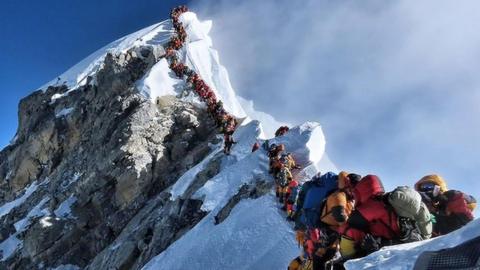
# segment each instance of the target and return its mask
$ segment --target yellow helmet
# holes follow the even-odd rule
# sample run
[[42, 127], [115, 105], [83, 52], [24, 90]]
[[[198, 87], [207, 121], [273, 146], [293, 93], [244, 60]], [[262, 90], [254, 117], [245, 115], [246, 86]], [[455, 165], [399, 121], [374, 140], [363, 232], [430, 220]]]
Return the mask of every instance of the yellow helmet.
[[448, 189], [445, 181], [441, 176], [434, 174], [430, 175], [428, 175], [421, 178], [415, 185], [415, 190], [420, 191], [420, 186], [423, 184], [427, 183], [431, 183], [436, 185], [439, 186], [440, 192], [442, 193], [448, 191]]

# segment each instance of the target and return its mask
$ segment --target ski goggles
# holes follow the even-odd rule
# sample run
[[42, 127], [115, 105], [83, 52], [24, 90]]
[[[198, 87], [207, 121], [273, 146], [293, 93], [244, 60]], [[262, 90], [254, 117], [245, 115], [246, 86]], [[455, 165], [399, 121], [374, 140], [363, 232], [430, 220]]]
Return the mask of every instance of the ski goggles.
[[424, 183], [419, 186], [419, 191], [424, 192], [429, 192], [434, 191], [437, 185], [436, 185], [433, 183]]

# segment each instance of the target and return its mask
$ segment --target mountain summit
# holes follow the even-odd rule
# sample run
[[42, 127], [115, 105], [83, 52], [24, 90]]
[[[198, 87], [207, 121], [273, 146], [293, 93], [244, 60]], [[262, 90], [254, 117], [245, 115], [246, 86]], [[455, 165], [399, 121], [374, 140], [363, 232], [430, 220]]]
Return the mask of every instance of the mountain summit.
[[[94, 53], [20, 102], [18, 131], [12, 143], [0, 153], [0, 268], [13, 269], [172, 269], [252, 269], [257, 268], [274, 269], [283, 268], [298, 251], [290, 227], [272, 197], [273, 181], [268, 174], [268, 159], [262, 151], [251, 153], [251, 146], [280, 124], [268, 115], [254, 111], [252, 105], [238, 99], [208, 35], [212, 22], [200, 22], [194, 13], [186, 12], [180, 18], [188, 35], [184, 46], [176, 53], [180, 61], [196, 72], [212, 89], [227, 111], [242, 121], [233, 136], [238, 143], [233, 146], [231, 156], [222, 154], [222, 139], [204, 104], [170, 68], [164, 50], [175, 30], [170, 20], [153, 25], [118, 40]], [[307, 176], [316, 172], [323, 157], [325, 141], [320, 126], [315, 123], [307, 123], [291, 130], [281, 141], [306, 166], [302, 173]], [[256, 117], [271, 120], [260, 124]], [[165, 266], [158, 267], [158, 260]]]
[[[269, 161], [264, 148], [252, 153], [252, 145], [283, 144], [301, 166], [294, 176], [301, 180], [309, 179], [320, 171], [338, 171], [325, 154], [325, 138], [319, 123], [308, 122], [290, 129], [285, 135], [267, 140], [280, 125], [272, 116], [255, 110], [252, 103], [237, 96], [209, 36], [212, 22], [199, 20], [193, 12], [184, 12], [178, 18], [185, 31], [184, 41], [174, 53], [176, 64], [172, 63], [172, 52], [167, 49], [178, 26], [175, 21], [169, 20], [148, 27], [118, 40], [97, 51], [20, 102], [18, 131], [10, 145], [0, 152], [0, 269], [54, 269], [59, 270], [102, 269], [284, 269], [300, 252], [291, 225], [276, 202], [273, 179], [269, 172]], [[229, 156], [223, 152], [224, 137], [219, 134], [217, 121], [212, 115], [211, 105], [220, 101], [226, 113], [239, 121], [232, 136], [233, 145]], [[376, 261], [386, 268], [398, 262], [405, 253], [395, 254], [403, 247], [395, 247], [346, 265], [355, 269], [369, 267]], [[412, 250], [428, 250], [444, 245], [449, 238], [458, 241], [478, 233], [478, 221], [447, 238], [407, 246]], [[214, 99], [208, 103], [189, 82], [176, 75], [187, 72], [201, 77]]]

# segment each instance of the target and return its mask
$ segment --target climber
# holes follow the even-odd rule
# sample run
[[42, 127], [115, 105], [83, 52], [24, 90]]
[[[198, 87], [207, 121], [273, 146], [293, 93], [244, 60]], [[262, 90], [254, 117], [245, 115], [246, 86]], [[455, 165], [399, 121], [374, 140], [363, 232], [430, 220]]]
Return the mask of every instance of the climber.
[[236, 128], [237, 124], [236, 118], [230, 115], [227, 115], [223, 124], [224, 142], [225, 140], [224, 149], [224, 153], [228, 155], [230, 154], [230, 152], [232, 145], [236, 143], [233, 138], [233, 134]]
[[233, 136], [230, 134], [225, 133], [224, 136], [224, 152], [226, 155], [230, 155], [232, 145], [235, 144], [234, 139], [233, 141]]
[[183, 71], [185, 67], [186, 66], [182, 63], [178, 63], [172, 67], [172, 69], [176, 75], [176, 76], [181, 78], [183, 75]]
[[320, 232], [323, 236], [317, 246], [317, 248], [313, 262], [313, 269], [326, 269], [325, 267], [326, 263], [333, 259], [339, 247], [340, 233], [339, 235], [340, 227], [346, 223], [354, 208], [354, 200], [353, 189], [360, 180], [361, 176], [353, 173], [349, 174], [343, 171], [338, 174], [338, 190], [328, 196], [323, 206], [322, 213], [320, 217], [321, 224], [320, 228]]
[[398, 217], [398, 222], [400, 230], [399, 238], [395, 240], [401, 243], [405, 243], [429, 239], [432, 234], [432, 225], [431, 216], [427, 206], [422, 201], [421, 195], [413, 188], [406, 186], [399, 186], [392, 191], [385, 194], [384, 197], [384, 201], [390, 211], [394, 211]]
[[167, 47], [165, 51], [165, 56], [166, 58], [170, 58], [171, 56], [175, 55], [175, 50], [171, 47]]
[[320, 178], [322, 173], [318, 172], [310, 181], [305, 181], [307, 182], [303, 183], [300, 189], [297, 197], [294, 204], [294, 209], [297, 209], [296, 210], [293, 215], [293, 219], [295, 220], [295, 225], [294, 229], [295, 229], [297, 234], [297, 238], [299, 238], [303, 239], [303, 237], [298, 237], [298, 234], [303, 234], [306, 227], [301, 217], [303, 206], [305, 199], [306, 195], [311, 187], [313, 187], [314, 182], [312, 180], [316, 178]]
[[219, 128], [220, 129], [220, 133], [223, 133], [223, 128], [222, 126], [225, 119], [228, 115], [226, 111], [222, 108], [216, 110], [214, 119], [215, 119], [216, 124]]
[[398, 223], [397, 214], [393, 211], [389, 211], [383, 197], [384, 193], [384, 189], [380, 179], [374, 175], [367, 175], [358, 182], [353, 191], [356, 205], [346, 224], [339, 229], [342, 234], [340, 242], [340, 252], [343, 259], [348, 259], [366, 255], [377, 250], [381, 247], [387, 245], [391, 245], [393, 240], [399, 238], [400, 230]]
[[445, 182], [442, 177], [435, 175], [427, 175], [419, 180], [415, 185], [415, 189], [422, 195], [422, 199], [429, 208], [434, 217], [433, 232], [434, 236], [443, 235], [455, 230], [458, 229], [474, 219], [473, 212], [476, 205], [476, 200], [471, 196], [456, 190], [448, 190]]
[[170, 46], [175, 50], [179, 50], [183, 45], [183, 44], [179, 38], [175, 36], [173, 37], [172, 37], [168, 45], [169, 46]]
[[285, 134], [289, 131], [289, 127], [287, 126], [281, 126], [280, 129], [279, 127], [275, 133], [275, 137], [277, 137], [281, 136]]
[[283, 144], [279, 144], [278, 146], [275, 144], [273, 144], [269, 146], [268, 156], [270, 159], [274, 158], [279, 159], [279, 155], [284, 151], [285, 151], [285, 145]]
[[252, 152], [251, 150], [252, 153], [258, 150], [259, 148], [260, 150], [260, 146], [259, 142], [255, 142], [252, 147]]
[[178, 37], [182, 43], [184, 43], [186, 39], [187, 35], [187, 34], [183, 26], [181, 25], [180, 25], [177, 30], [177, 33]]
[[187, 78], [187, 82], [193, 85], [192, 86], [193, 88], [196, 82], [197, 81], [199, 80], [199, 76], [198, 74], [194, 72], [192, 75]]
[[215, 96], [212, 96], [207, 99], [207, 111], [213, 118], [216, 108], [217, 101]]
[[183, 66], [182, 74], [187, 77], [191, 74], [192, 74], [193, 70], [192, 70], [186, 65]]
[[[282, 166], [275, 176], [276, 183], [278, 192], [279, 194], [279, 201], [280, 203], [284, 203], [285, 195], [286, 192], [289, 184], [293, 179], [293, 177], [288, 167], [284, 166]], [[283, 209], [286, 210], [286, 209], [287, 208]]]
[[222, 116], [225, 112], [225, 110], [223, 108], [223, 104], [221, 100], [220, 100], [215, 104], [214, 105], [212, 115], [214, 118], [218, 126], [221, 122], [221, 114]]
[[300, 186], [298, 181], [294, 179], [288, 184], [287, 189], [285, 195], [285, 206], [284, 206], [287, 212], [287, 219], [291, 221], [293, 221], [293, 217], [295, 209], [294, 204], [300, 189]]
[[[354, 204], [353, 188], [360, 179], [360, 176], [355, 174], [349, 174], [345, 172], [341, 172], [338, 176], [338, 181], [331, 183], [336, 183], [337, 187], [336, 190], [332, 188], [333, 192], [326, 199], [322, 204], [323, 205], [318, 216], [320, 222], [313, 230], [308, 228], [307, 234], [311, 240], [306, 240], [313, 242], [307, 247], [309, 248], [308, 253], [312, 254], [313, 270], [321, 269], [325, 269], [325, 264], [333, 258], [337, 252], [339, 239], [340, 238], [339, 229], [347, 220], [353, 210]], [[336, 175], [330, 173], [332, 178]]]
[[270, 158], [270, 173], [276, 178], [278, 173], [279, 173], [281, 169], [285, 167], [284, 163], [282, 162], [278, 156], [274, 156]]
[[276, 151], [277, 147], [277, 144], [273, 143], [272, 144], [268, 145], [268, 150], [267, 148], [268, 153], [267, 154], [269, 158], [271, 158], [279, 155], [278, 154]]
[[329, 226], [332, 230], [339, 231], [340, 226], [342, 226], [347, 220], [354, 208], [354, 199], [353, 190], [357, 183], [360, 181], [361, 177], [360, 175], [352, 173], [348, 174], [349, 173], [343, 171], [339, 173], [338, 180], [338, 190], [332, 194], [328, 196], [325, 204], [323, 208], [321, 217], [320, 218], [321, 222]]
[[216, 101], [216, 97], [215, 93], [210, 89], [212, 88], [207, 87], [207, 92], [205, 96], [205, 98], [207, 101], [212, 98]]
[[302, 167], [298, 165], [297, 165], [293, 156], [290, 152], [286, 152], [288, 153], [282, 153], [279, 160], [285, 166], [291, 170], [295, 169], [299, 169]]
[[325, 234], [321, 227], [326, 227], [320, 221], [322, 206], [326, 198], [338, 188], [338, 175], [331, 172], [322, 175], [319, 173], [314, 176], [311, 181], [306, 182], [302, 187], [296, 202], [296, 207], [298, 214], [295, 214], [295, 228], [298, 238], [303, 238], [303, 246], [306, 256], [312, 263], [317, 268], [324, 264], [320, 262], [324, 254], [322, 254], [322, 243], [329, 243], [335, 241], [330, 239], [331, 235]]

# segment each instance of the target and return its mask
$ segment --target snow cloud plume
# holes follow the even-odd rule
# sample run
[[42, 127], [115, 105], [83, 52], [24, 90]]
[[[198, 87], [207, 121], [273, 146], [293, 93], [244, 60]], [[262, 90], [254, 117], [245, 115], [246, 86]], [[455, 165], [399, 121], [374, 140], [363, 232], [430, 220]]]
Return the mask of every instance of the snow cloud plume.
[[265, 0], [227, 1], [207, 0], [192, 6], [200, 16], [214, 21], [211, 35], [225, 65], [229, 71], [233, 86], [242, 97], [254, 100], [257, 108], [273, 115], [281, 121], [298, 123], [310, 120], [320, 121], [326, 134], [328, 155], [339, 168], [365, 173], [377, 173], [385, 180], [387, 189], [399, 184], [412, 184], [423, 175], [436, 172], [443, 175], [449, 182], [451, 188], [464, 189], [480, 198], [480, 192], [468, 187], [478, 185], [474, 176], [480, 164], [480, 79], [478, 72], [480, 68], [480, 21], [476, 18], [480, 11], [480, 1], [375, 1], [283, 1]]

